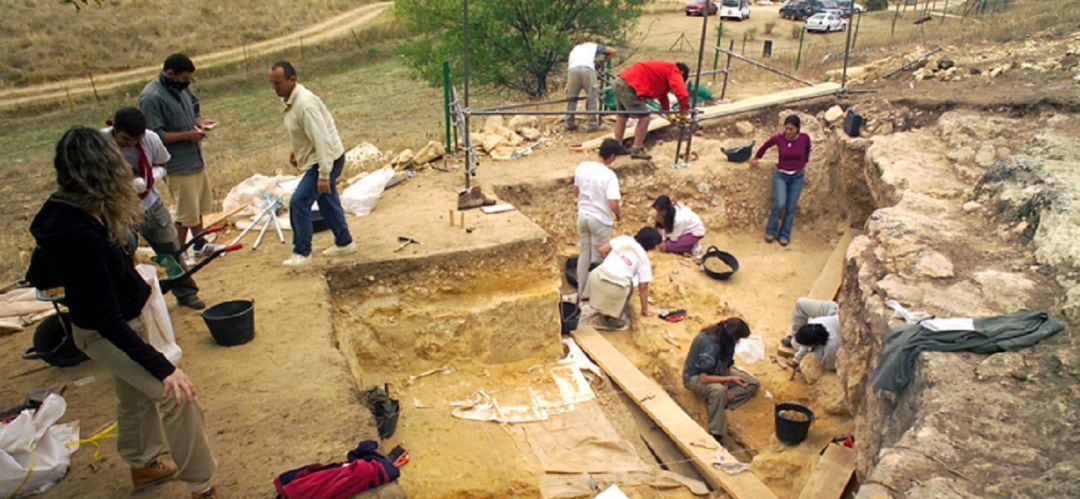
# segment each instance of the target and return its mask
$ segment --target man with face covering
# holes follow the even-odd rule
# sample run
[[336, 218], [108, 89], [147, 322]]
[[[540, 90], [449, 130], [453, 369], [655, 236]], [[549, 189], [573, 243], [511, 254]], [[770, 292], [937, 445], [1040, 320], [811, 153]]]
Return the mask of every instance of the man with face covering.
[[[156, 133], [165, 145], [171, 158], [167, 164], [167, 184], [176, 205], [175, 217], [180, 244], [187, 240], [189, 228], [194, 235], [202, 231], [202, 216], [214, 209], [211, 186], [206, 172], [201, 149], [201, 143], [209, 129], [217, 124], [214, 120], [205, 119], [200, 116], [200, 101], [189, 87], [195, 71], [194, 63], [185, 54], [175, 53], [165, 59], [162, 72], [144, 87], [139, 97], [139, 107], [146, 118], [148, 131]], [[220, 247], [198, 240], [193, 246], [196, 257], [210, 255]]]

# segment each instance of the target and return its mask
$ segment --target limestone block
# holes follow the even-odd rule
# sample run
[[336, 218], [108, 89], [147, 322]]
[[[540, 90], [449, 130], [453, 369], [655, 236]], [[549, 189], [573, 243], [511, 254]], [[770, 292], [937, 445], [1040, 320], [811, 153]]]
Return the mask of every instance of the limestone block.
[[744, 136], [748, 136], [754, 134], [755, 129], [754, 125], [747, 121], [738, 121], [735, 125], [736, 129], [738, 133]]
[[530, 127], [524, 127], [518, 130], [518, 131], [523, 138], [529, 141], [535, 141], [540, 139], [542, 135], [541, 131], [536, 128]]
[[922, 276], [937, 279], [950, 278], [954, 276], [954, 267], [952, 262], [944, 255], [939, 252], [932, 250], [924, 250], [921, 253], [915, 265], [915, 274]]
[[981, 362], [976, 368], [976, 377], [981, 381], [997, 378], [1011, 377], [1018, 380], [1026, 380], [1028, 371], [1023, 354], [1016, 352], [1004, 352], [991, 355]]
[[963, 204], [962, 207], [963, 212], [967, 214], [972, 214], [983, 210], [983, 206], [981, 203], [974, 201], [970, 201]]
[[418, 166], [426, 164], [442, 157], [444, 150], [443, 146], [439, 142], [433, 141], [429, 141], [425, 146], [416, 152], [412, 160], [414, 164]]
[[506, 140], [503, 136], [497, 133], [491, 133], [484, 136], [482, 144], [483, 149], [487, 152], [490, 153], [505, 142]]
[[494, 132], [499, 128], [504, 126], [504, 121], [502, 116], [490, 116], [485, 119], [484, 126], [484, 131], [489, 133]]
[[975, 158], [975, 162], [982, 167], [989, 167], [993, 165], [996, 158], [996, 153], [994, 147], [989, 144], [982, 144], [976, 153]]
[[535, 129], [539, 127], [539, 121], [536, 116], [526, 115], [518, 115], [511, 117], [506, 127], [516, 132], [521, 133], [524, 128], [531, 128]]
[[412, 163], [414, 156], [413, 150], [409, 149], [405, 149], [396, 155], [391, 161], [391, 165], [395, 167], [406, 166]]
[[825, 112], [824, 117], [826, 124], [830, 125], [834, 125], [838, 123], [844, 116], [844, 112], [842, 108], [838, 105], [834, 105]]

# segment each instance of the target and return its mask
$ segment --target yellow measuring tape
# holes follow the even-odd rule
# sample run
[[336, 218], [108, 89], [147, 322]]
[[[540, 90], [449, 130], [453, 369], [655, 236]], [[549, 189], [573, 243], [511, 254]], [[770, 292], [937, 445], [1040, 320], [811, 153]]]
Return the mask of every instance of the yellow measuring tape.
[[7, 498], [8, 499], [14, 498], [26, 484], [35, 468], [36, 464], [36, 443], [30, 447], [31, 456], [31, 460], [26, 473], [21, 482]]
[[106, 438], [113, 438], [117, 437], [117, 422], [114, 421], [108, 425], [103, 429], [89, 438], [79, 440], [67, 443], [66, 446], [70, 447], [78, 445], [87, 444], [93, 445], [96, 449], [92, 459], [96, 462], [104, 461], [106, 458], [101, 456], [101, 447], [99, 441]]

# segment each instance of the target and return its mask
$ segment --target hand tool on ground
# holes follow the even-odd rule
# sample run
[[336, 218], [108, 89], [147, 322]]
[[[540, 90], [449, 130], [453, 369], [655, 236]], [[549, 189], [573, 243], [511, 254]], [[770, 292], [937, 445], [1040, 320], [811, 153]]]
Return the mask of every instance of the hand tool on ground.
[[709, 450], [718, 450], [719, 447], [715, 444], [711, 444], [699, 441], [692, 441], [688, 443], [692, 447], [697, 447]]
[[411, 237], [407, 236], [402, 236], [400, 235], [396, 237], [398, 241], [404, 243], [393, 251], [398, 252], [406, 247], [411, 244], [416, 244], [420, 246], [421, 242]]

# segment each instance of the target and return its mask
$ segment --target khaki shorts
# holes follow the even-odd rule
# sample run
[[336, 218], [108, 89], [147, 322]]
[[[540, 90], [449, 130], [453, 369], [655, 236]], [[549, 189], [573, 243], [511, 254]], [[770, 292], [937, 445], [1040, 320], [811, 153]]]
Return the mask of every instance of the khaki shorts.
[[617, 103], [617, 110], [622, 111], [648, 111], [649, 109], [644, 101], [638, 97], [635, 90], [627, 84], [623, 78], [619, 77], [615, 79], [613, 88]]
[[171, 174], [166, 176], [166, 182], [175, 204], [175, 221], [183, 227], [194, 227], [201, 224], [201, 216], [213, 211], [213, 194], [205, 169], [195, 173], [179, 175]]

